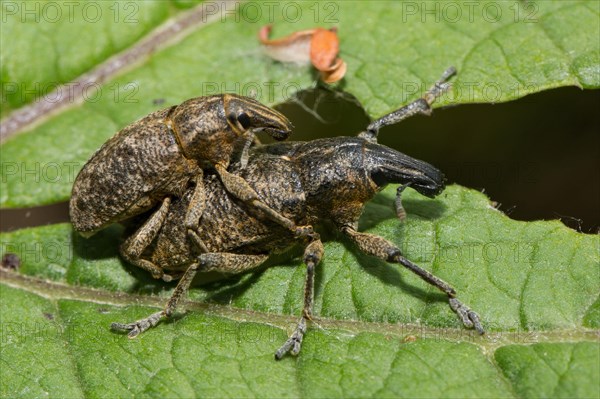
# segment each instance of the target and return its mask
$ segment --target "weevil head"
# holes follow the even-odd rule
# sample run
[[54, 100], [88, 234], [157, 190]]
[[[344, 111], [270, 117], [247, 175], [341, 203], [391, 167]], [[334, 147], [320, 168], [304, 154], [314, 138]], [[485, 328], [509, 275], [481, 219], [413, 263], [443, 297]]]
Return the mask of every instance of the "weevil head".
[[365, 164], [372, 180], [379, 188], [383, 188], [388, 184], [395, 184], [408, 185], [423, 195], [432, 198], [438, 195], [445, 187], [444, 180], [444, 176], [438, 169], [427, 163], [411, 157], [385, 146], [378, 144], [367, 142], [365, 148]]
[[288, 138], [293, 128], [291, 123], [284, 115], [277, 111], [260, 103], [252, 98], [234, 95], [224, 95], [224, 107], [227, 120], [232, 129], [240, 135], [251, 129], [257, 131], [264, 131], [276, 140], [284, 140]]
[[410, 184], [412, 188], [429, 197], [433, 197], [442, 191], [444, 184], [443, 175], [434, 167], [422, 161], [416, 160], [390, 148], [355, 137], [337, 137], [325, 139], [319, 139], [297, 145], [286, 154], [286, 158], [290, 158], [296, 166], [302, 182], [302, 187], [306, 197], [307, 213], [315, 217], [329, 219], [340, 225], [356, 222], [362, 213], [366, 203], [388, 184]]

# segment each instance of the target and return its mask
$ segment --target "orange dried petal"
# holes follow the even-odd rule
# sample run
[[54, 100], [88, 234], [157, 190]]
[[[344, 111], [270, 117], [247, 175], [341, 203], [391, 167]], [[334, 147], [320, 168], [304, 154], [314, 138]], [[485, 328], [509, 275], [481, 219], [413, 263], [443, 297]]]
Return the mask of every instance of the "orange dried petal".
[[258, 36], [260, 41], [264, 46], [265, 51], [268, 56], [280, 62], [290, 62], [298, 64], [307, 64], [310, 60], [309, 47], [310, 49], [310, 43], [314, 30], [307, 30], [295, 32], [283, 38], [273, 40], [269, 39], [270, 33], [272, 29], [271, 25], [264, 25], [259, 31]]
[[346, 63], [340, 58], [338, 58], [333, 66], [327, 70], [321, 72], [321, 78], [324, 82], [329, 84], [334, 83], [342, 79], [345, 75], [347, 68]]
[[339, 51], [339, 40], [335, 30], [329, 30], [321, 28], [316, 28], [311, 40], [310, 53], [310, 58], [313, 65], [319, 70], [326, 70], [331, 66], [336, 58]]
[[283, 38], [273, 40], [269, 39], [270, 34], [272, 29], [272, 25], [265, 25], [258, 31], [258, 37], [267, 55], [276, 60], [282, 62], [291, 62], [299, 64], [304, 64], [311, 62], [320, 73], [323, 81], [327, 83], [333, 83], [338, 81], [344, 77], [346, 70], [346, 63], [340, 58], [336, 58], [339, 51], [339, 41], [336, 28], [327, 29], [319, 28], [295, 32]]
[[264, 25], [259, 31], [258, 36], [261, 44], [269, 46], [283, 46], [288, 45], [298, 40], [304, 40], [312, 36], [315, 30], [315, 29], [304, 30], [295, 32], [289, 35], [279, 39], [269, 39], [270, 34], [272, 30], [272, 25]]

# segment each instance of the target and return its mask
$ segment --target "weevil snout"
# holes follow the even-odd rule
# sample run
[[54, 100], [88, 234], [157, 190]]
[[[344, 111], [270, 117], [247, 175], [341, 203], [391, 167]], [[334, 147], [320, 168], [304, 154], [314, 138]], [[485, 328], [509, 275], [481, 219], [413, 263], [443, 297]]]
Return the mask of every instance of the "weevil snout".
[[443, 174], [429, 164], [423, 163], [431, 168], [431, 170], [415, 169], [408, 168], [404, 166], [400, 167], [385, 167], [379, 168], [371, 172], [371, 179], [376, 183], [378, 187], [382, 188], [391, 183], [401, 184], [413, 188], [421, 194], [430, 198], [433, 198], [443, 191], [445, 186], [444, 181], [445, 179]]
[[432, 198], [439, 194], [445, 187], [444, 183], [445, 179], [443, 174], [438, 169], [423, 161], [413, 158], [387, 147], [381, 145], [368, 143], [367, 150], [368, 161], [371, 166], [370, 171], [371, 178], [377, 186], [382, 188], [388, 184], [396, 183], [409, 186], [423, 195]]
[[290, 135], [293, 127], [290, 121], [281, 113], [271, 108], [266, 106], [255, 100], [247, 97], [233, 96], [227, 96], [225, 99], [225, 109], [229, 123], [231, 124], [233, 128], [241, 133], [251, 129], [257, 131], [264, 131], [276, 140], [286, 140]]
[[419, 178], [414, 182], [408, 183], [410, 187], [416, 190], [421, 194], [426, 196], [430, 198], [433, 198], [440, 194], [445, 188], [445, 179], [444, 175], [440, 172], [435, 169], [439, 176], [435, 177], [424, 175]]
[[284, 128], [276, 127], [268, 127], [261, 129], [264, 131], [268, 134], [274, 139], [278, 141], [281, 141], [286, 139], [290, 136], [293, 126], [292, 128], [291, 122], [288, 127]]

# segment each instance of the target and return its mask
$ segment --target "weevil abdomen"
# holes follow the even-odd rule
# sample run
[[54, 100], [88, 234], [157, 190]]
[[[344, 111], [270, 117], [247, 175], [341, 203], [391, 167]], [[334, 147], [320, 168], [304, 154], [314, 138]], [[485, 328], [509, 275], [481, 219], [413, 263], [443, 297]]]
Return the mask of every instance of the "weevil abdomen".
[[75, 229], [85, 235], [90, 235], [114, 222], [126, 219], [131, 216], [141, 213], [155, 205], [158, 200], [168, 195], [181, 194], [185, 191], [191, 178], [200, 172], [196, 162], [183, 157], [177, 142], [164, 121], [170, 109], [165, 109], [153, 113], [126, 127], [103, 145], [91, 158], [79, 173], [74, 183], [70, 205], [71, 220]]

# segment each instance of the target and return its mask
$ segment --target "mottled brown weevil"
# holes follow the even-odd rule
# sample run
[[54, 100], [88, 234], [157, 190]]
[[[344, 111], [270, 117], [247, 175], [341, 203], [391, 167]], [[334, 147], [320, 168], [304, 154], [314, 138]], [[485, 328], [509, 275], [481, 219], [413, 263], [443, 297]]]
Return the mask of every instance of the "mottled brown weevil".
[[[249, 161], [245, 170], [232, 164], [232, 173], [239, 173], [267, 205], [300, 225], [315, 225], [328, 220], [362, 252], [389, 262], [400, 264], [446, 294], [451, 308], [466, 327], [475, 328], [480, 334], [484, 331], [478, 315], [456, 298], [456, 292], [450, 285], [404, 257], [399, 248], [382, 237], [357, 231], [358, 221], [366, 203], [388, 184], [401, 184], [397, 191], [396, 208], [398, 215], [404, 214], [400, 198], [403, 188], [407, 186], [428, 197], [435, 197], [444, 189], [444, 176], [435, 167], [377, 143], [377, 133], [381, 127], [398, 122], [417, 113], [429, 114], [434, 100], [450, 87], [446, 81], [456, 72], [451, 67], [421, 99], [375, 121], [356, 137], [339, 137], [315, 140], [308, 142], [286, 142], [256, 147], [250, 150]], [[287, 353], [298, 354], [312, 314], [315, 269], [324, 254], [324, 247], [317, 232], [299, 238], [280, 225], [257, 214], [254, 209], [228, 195], [223, 183], [215, 176], [205, 174], [202, 181], [206, 191], [206, 204], [195, 231], [201, 245], [194, 245], [189, 242], [184, 222], [194, 194], [191, 189], [174, 202], [156, 238], [141, 256], [147, 262], [180, 280], [164, 310], [129, 324], [113, 323], [112, 329], [129, 332], [129, 337], [133, 338], [173, 314], [197, 272], [216, 271], [229, 274], [246, 272], [262, 264], [270, 254], [281, 251], [299, 242], [305, 245], [303, 259], [307, 269], [302, 316], [295, 330], [288, 339], [275, 353], [276, 359], [280, 359]]]
[[240, 158], [242, 166], [246, 163], [248, 148], [254, 139], [254, 132], [265, 131], [277, 140], [287, 139], [293, 126], [285, 116], [251, 98], [230, 94], [223, 94], [190, 99], [179, 105], [157, 111], [127, 126], [106, 142], [83, 167], [75, 180], [70, 201], [70, 215], [74, 229], [86, 237], [113, 223], [122, 221], [156, 207], [160, 204], [143, 226], [124, 243], [121, 253], [130, 262], [150, 272], [156, 278], [170, 279], [161, 270], [140, 258], [140, 254], [153, 239], [166, 217], [172, 199], [180, 196], [193, 184], [194, 193], [184, 221], [192, 240], [204, 207], [205, 192], [202, 183], [203, 169], [214, 168], [227, 191], [243, 201], [259, 209], [272, 219], [299, 235], [308, 234], [313, 230], [308, 226], [298, 226], [266, 205], [243, 179], [227, 171], [237, 147], [242, 147]]

